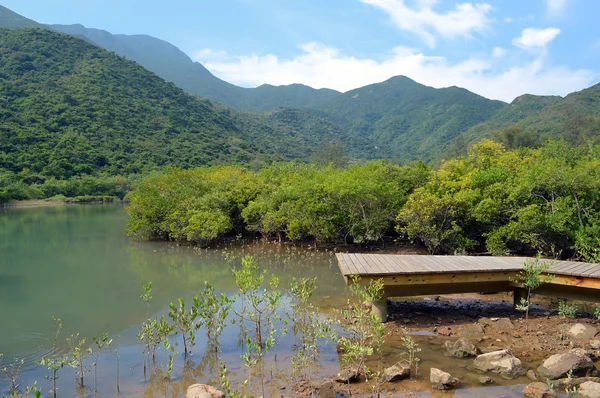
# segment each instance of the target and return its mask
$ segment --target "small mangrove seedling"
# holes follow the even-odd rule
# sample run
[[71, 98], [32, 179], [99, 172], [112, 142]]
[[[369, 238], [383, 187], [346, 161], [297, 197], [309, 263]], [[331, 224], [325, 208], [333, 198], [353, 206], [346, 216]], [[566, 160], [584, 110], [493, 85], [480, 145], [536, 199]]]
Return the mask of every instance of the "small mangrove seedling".
[[224, 330], [226, 321], [235, 300], [222, 293], [217, 297], [214, 287], [205, 282], [204, 288], [199, 295], [194, 298], [198, 311], [199, 316], [206, 329], [206, 333], [209, 346], [212, 346], [218, 350], [218, 339]]
[[[272, 275], [267, 288], [263, 286], [267, 271], [259, 271], [257, 264], [252, 256], [243, 256], [242, 261], [242, 268], [238, 270], [232, 270], [239, 290], [240, 299], [242, 306], [241, 310], [235, 313], [240, 317], [240, 328], [241, 340], [246, 346], [246, 351], [242, 358], [248, 370], [249, 376], [247, 382], [249, 383], [252, 370], [257, 364], [264, 365], [263, 358], [268, 351], [277, 345], [275, 323], [279, 318], [277, 314], [282, 294], [278, 289], [279, 279]], [[264, 387], [264, 368], [259, 371], [263, 397], [265, 392]], [[254, 335], [250, 336], [244, 323], [249, 323], [254, 329]]]
[[140, 297], [146, 304], [146, 308], [147, 312], [146, 317], [150, 317], [150, 304], [152, 300], [152, 282], [150, 281], [148, 282], [142, 286], [144, 291], [144, 292]]
[[541, 286], [542, 284], [551, 282], [556, 276], [549, 274], [542, 276], [551, 266], [549, 262], [541, 260], [539, 256], [534, 259], [525, 261], [524, 266], [513, 282], [525, 288], [527, 292], [527, 298], [522, 298], [521, 303], [517, 305], [517, 309], [525, 312], [525, 319], [526, 331], [528, 331], [528, 316], [531, 305], [531, 295], [533, 291]]
[[195, 332], [201, 326], [195, 322], [198, 317], [198, 300], [195, 298], [189, 310], [186, 309], [186, 305], [183, 298], [178, 298], [178, 305], [175, 305], [172, 301], [169, 305], [170, 309], [168, 315], [174, 323], [175, 327], [178, 328], [181, 333], [184, 346], [184, 358], [187, 358], [191, 348], [195, 345]]
[[568, 301], [565, 299], [560, 299], [558, 305], [558, 312], [560, 317], [564, 319], [566, 318], [570, 318], [572, 319], [576, 318], [577, 312], [577, 306], [574, 304], [568, 304]]
[[0, 363], [1, 367], [0, 369], [5, 376], [10, 382], [10, 396], [18, 396], [22, 393], [19, 388], [18, 378], [21, 372], [22, 367], [24, 363], [24, 359], [20, 358], [16, 358], [8, 365], [2, 365], [2, 362], [4, 355], [0, 353]]
[[[101, 351], [104, 349], [110, 349], [110, 344], [111, 346], [113, 340], [109, 338], [109, 334], [103, 331], [100, 338], [93, 337], [92, 339], [98, 349], [92, 353], [94, 360], [92, 365], [94, 369], [94, 394], [97, 395], [97, 387], [96, 389], [97, 381], [97, 368], [100, 357]], [[118, 368], [117, 371], [118, 374]]]
[[79, 334], [73, 334], [66, 339], [69, 348], [70, 358], [68, 365], [76, 370], [76, 374], [78, 377], [78, 385], [82, 390], [84, 387], [84, 374], [91, 369], [85, 366], [85, 361], [93, 352], [91, 347], [85, 348], [86, 338], [79, 339]]
[[228, 370], [225, 364], [223, 362], [221, 365], [219, 374], [221, 382], [221, 387], [223, 391], [224, 396], [232, 398], [241, 398], [242, 394], [238, 391], [233, 389], [230, 381], [228, 375]]
[[408, 330], [404, 328], [403, 332], [404, 334], [402, 338], [402, 346], [406, 349], [406, 353], [407, 359], [409, 365], [413, 371], [415, 378], [418, 378], [418, 368], [420, 360], [416, 355], [422, 350], [418, 347], [418, 343], [414, 339], [408, 332]]
[[353, 277], [350, 287], [351, 293], [356, 302], [347, 310], [341, 310], [339, 311], [343, 321], [344, 335], [341, 336], [338, 341], [342, 355], [341, 361], [343, 366], [350, 367], [359, 374], [364, 374], [368, 381], [369, 370], [365, 365], [367, 357], [379, 353], [383, 336], [383, 326], [380, 319], [371, 310], [371, 306], [366, 304], [379, 300], [382, 296], [383, 292], [383, 281], [380, 279], [371, 281], [368, 286], [361, 285], [358, 277]]
[[39, 363], [40, 365], [45, 367], [52, 372], [52, 376], [45, 376], [45, 379], [52, 381], [52, 388], [51, 392], [53, 397], [57, 398], [57, 388], [56, 383], [58, 379], [58, 371], [64, 367], [69, 365], [70, 361], [68, 356], [62, 355], [58, 352], [57, 341], [63, 324], [59, 318], [53, 318], [54, 328], [54, 336], [53, 345], [50, 356], [42, 358]]
[[[269, 289], [263, 287], [266, 275], [266, 271], [259, 271], [256, 261], [252, 256], [244, 256], [242, 259], [242, 268], [239, 270], [233, 270], [234, 277], [240, 293], [242, 305], [242, 309], [238, 314], [243, 321], [247, 321], [254, 326], [254, 340], [257, 347], [261, 347], [266, 351], [275, 345], [274, 338], [274, 319], [281, 300], [282, 293], [277, 290], [279, 283], [278, 278], [272, 274], [269, 284]], [[267, 338], [262, 338], [265, 331], [266, 333]]]
[[600, 304], [595, 310], [594, 315], [599, 321], [600, 319]]
[[314, 376], [320, 355], [320, 351], [318, 343], [319, 339], [333, 338], [332, 333], [331, 322], [321, 316], [319, 310], [311, 301], [311, 299], [317, 287], [316, 282], [316, 278], [293, 278], [290, 286], [291, 298], [291, 312], [288, 317], [294, 337], [294, 344], [292, 348], [295, 353], [291, 359], [292, 367], [292, 377], [298, 381], [303, 380], [309, 382], [309, 387]]
[[[144, 351], [146, 358], [151, 358], [153, 365], [156, 365], [156, 351], [161, 344], [164, 344], [167, 349], [171, 348], [168, 339], [168, 338], [174, 329], [174, 325], [169, 324], [162, 315], [160, 318], [150, 319], [145, 322], [142, 326], [140, 333], [139, 332], [138, 337], [145, 345], [145, 349]], [[144, 372], [146, 368], [146, 364], [144, 364]]]
[[577, 386], [572, 386], [570, 387], [566, 387], [565, 392], [566, 393], [568, 398], [576, 398], [578, 395], [578, 390]]

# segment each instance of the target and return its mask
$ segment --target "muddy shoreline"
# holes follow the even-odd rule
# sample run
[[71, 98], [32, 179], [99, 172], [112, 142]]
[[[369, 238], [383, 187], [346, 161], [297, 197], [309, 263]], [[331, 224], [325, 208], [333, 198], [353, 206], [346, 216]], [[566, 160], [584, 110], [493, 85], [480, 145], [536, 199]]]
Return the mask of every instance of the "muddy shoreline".
[[[389, 367], [403, 359], [402, 337], [408, 332], [422, 349], [417, 377], [382, 385], [382, 396], [453, 396], [455, 391], [440, 391], [433, 389], [430, 380], [430, 368], [438, 368], [462, 380], [457, 389], [462, 391], [459, 396], [492, 396], [523, 397], [522, 389], [533, 381], [534, 373], [542, 383], [547, 381], [537, 374], [537, 369], [550, 355], [566, 352], [574, 348], [589, 348], [591, 339], [578, 340], [568, 336], [568, 330], [577, 323], [584, 323], [600, 329], [600, 321], [586, 311], [593, 312], [592, 305], [578, 302], [580, 310], [575, 318], [560, 317], [554, 300], [539, 296], [534, 298], [527, 324], [523, 312], [514, 310], [512, 293], [490, 295], [470, 294], [418, 297], [407, 299], [392, 299], [388, 301], [388, 320], [385, 324], [385, 338], [383, 367]], [[494, 373], [483, 373], [473, 368], [473, 358], [456, 358], [449, 355], [444, 348], [445, 341], [454, 342], [462, 338], [469, 340], [482, 353], [508, 349], [522, 362], [522, 370], [519, 376], [509, 379]], [[371, 396], [371, 387], [365, 382], [352, 384], [352, 396]], [[336, 383], [337, 396], [349, 396], [347, 386]], [[368, 365], [373, 369], [377, 367], [377, 362], [373, 360]], [[596, 367], [600, 369], [600, 361], [596, 360]], [[558, 393], [564, 393], [564, 389], [557, 388]]]

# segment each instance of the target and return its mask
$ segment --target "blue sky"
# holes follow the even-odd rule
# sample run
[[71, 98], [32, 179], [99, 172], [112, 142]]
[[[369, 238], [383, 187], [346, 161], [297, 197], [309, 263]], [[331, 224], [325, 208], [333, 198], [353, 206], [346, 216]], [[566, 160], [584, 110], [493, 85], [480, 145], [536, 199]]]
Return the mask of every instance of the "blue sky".
[[242, 86], [255, 86], [265, 83], [276, 84], [304, 83], [317, 88], [327, 87], [345, 91], [397, 75], [406, 75], [421, 83], [437, 87], [457, 85], [491, 98], [509, 101], [523, 93], [564, 95], [597, 83], [600, 78], [600, 28], [596, 17], [600, 14], [600, 0], [484, 0], [472, 2], [436, 0], [149, 0], [0, 0], [2, 5], [41, 23], [81, 24], [115, 33], [152, 35], [171, 42], [223, 79]]

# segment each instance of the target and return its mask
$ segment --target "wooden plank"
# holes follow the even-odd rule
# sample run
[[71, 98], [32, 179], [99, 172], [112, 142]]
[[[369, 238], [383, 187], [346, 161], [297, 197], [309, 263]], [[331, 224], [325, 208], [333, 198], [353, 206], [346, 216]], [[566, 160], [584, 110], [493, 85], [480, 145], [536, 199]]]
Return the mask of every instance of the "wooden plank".
[[378, 263], [381, 270], [382, 269], [386, 274], [390, 274], [394, 273], [394, 271], [388, 267], [388, 262], [384, 261], [381, 255], [369, 255], [368, 259], [370, 259], [370, 260]]
[[434, 255], [430, 256], [434, 262], [436, 262], [443, 271], [444, 272], [451, 272], [452, 270], [451, 262], [448, 261], [447, 262], [445, 258], [443, 258], [447, 256]]
[[589, 273], [590, 278], [591, 277], [600, 278], [600, 265], [597, 264], [595, 269]]
[[550, 268], [550, 272], [554, 273], [555, 272], [568, 275], [570, 274], [581, 267], [583, 263], [569, 262], [557, 262]]
[[563, 276], [557, 276], [547, 285], [556, 285], [573, 286], [591, 289], [595, 289], [600, 290], [600, 279], [585, 278], [581, 277]]
[[363, 267], [364, 268], [368, 270], [369, 274], [376, 274], [374, 275], [388, 273], [384, 271], [383, 271], [379, 265], [379, 263], [375, 261], [367, 259], [366, 255], [362, 254], [357, 254], [355, 255], [357, 259]]
[[431, 264], [428, 260], [428, 256], [416, 255], [412, 255], [409, 260], [413, 263], [415, 264], [415, 268], [421, 271], [429, 273], [439, 273], [439, 268]]
[[342, 274], [346, 276], [349, 275], [353, 275], [358, 274], [358, 271], [351, 260], [351, 259], [348, 253], [340, 253], [338, 259], [339, 259], [343, 260], [339, 263], [344, 265], [344, 269], [342, 270]]
[[575, 271], [574, 270], [573, 275], [580, 276], [589, 276], [592, 271], [596, 269], [597, 265], [593, 264], [587, 264], [587, 266], [583, 266], [579, 268]]
[[358, 272], [357, 274], [362, 276], [363, 275], [367, 275], [370, 273], [369, 270], [365, 269], [361, 263], [359, 261], [356, 255], [357, 254], [352, 253], [348, 255], [350, 257]]
[[[424, 274], [402, 275], [392, 275], [382, 277], [385, 286], [411, 285], [444, 284], [455, 283], [498, 282], [507, 282], [516, 274], [513, 272], [472, 272], [468, 273], [450, 273], [434, 274], [428, 273]], [[376, 279], [380, 277], [366, 277], [361, 280], [361, 283], [368, 284], [370, 279]]]
[[591, 265], [587, 263], [562, 262], [557, 264], [551, 268], [551, 273], [563, 275], [576, 275], [580, 274], [587, 269], [591, 267]]
[[396, 273], [401, 274], [411, 273], [410, 265], [404, 261], [404, 256], [403, 256], [386, 255], [385, 258], [388, 263], [390, 268], [395, 270]]

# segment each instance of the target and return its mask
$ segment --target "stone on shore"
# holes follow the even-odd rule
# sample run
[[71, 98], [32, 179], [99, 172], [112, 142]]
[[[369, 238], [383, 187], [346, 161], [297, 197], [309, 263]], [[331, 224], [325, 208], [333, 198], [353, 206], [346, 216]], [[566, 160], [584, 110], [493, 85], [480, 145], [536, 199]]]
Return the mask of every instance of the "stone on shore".
[[538, 373], [541, 377], [553, 380], [566, 377], [571, 372], [571, 376], [588, 376], [595, 372], [595, 367], [593, 362], [590, 357], [586, 355], [584, 350], [572, 350], [568, 352], [560, 354], [554, 354], [544, 361], [538, 368]]
[[466, 338], [461, 338], [455, 342], [447, 341], [444, 343], [444, 347], [447, 353], [451, 356], [459, 358], [464, 358], [474, 356], [478, 356], [479, 352], [478, 348]]
[[573, 325], [568, 332], [569, 337], [580, 340], [588, 340], [594, 338], [598, 334], [598, 330], [593, 326], [588, 324], [578, 323]]
[[399, 362], [394, 365], [385, 369], [383, 376], [384, 381], [389, 382], [393, 382], [409, 378], [411, 374], [411, 370], [409, 365], [405, 362]]
[[578, 389], [578, 393], [577, 398], [600, 398], [600, 383], [589, 381], [581, 384]]
[[223, 398], [225, 397], [224, 393], [217, 389], [211, 386], [203, 384], [194, 384], [189, 387], [186, 391], [185, 398]]
[[445, 390], [453, 388], [460, 384], [460, 380], [452, 376], [448, 373], [441, 370], [435, 368], [431, 368], [430, 373], [430, 380], [432, 388], [440, 390]]
[[547, 384], [540, 382], [534, 382], [529, 384], [524, 388], [523, 392], [525, 398], [556, 398], [559, 396], [549, 388]]
[[490, 372], [500, 374], [502, 377], [510, 379], [515, 378], [522, 372], [522, 365], [520, 360], [514, 356], [510, 350], [501, 350], [480, 355], [475, 358], [473, 365], [476, 369], [485, 372]]
[[340, 383], [353, 383], [358, 381], [360, 375], [357, 368], [347, 368], [343, 370], [335, 377], [335, 381], [336, 381]]

